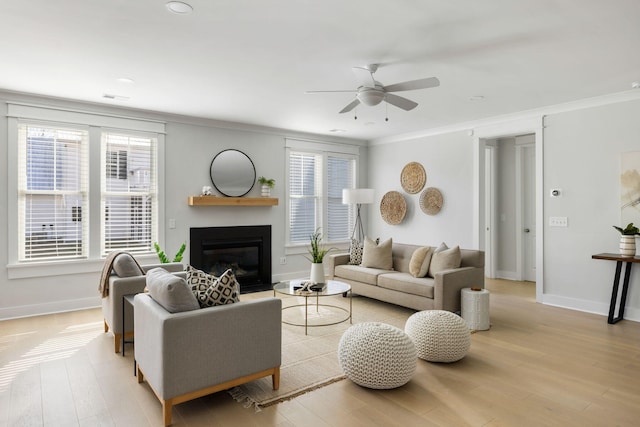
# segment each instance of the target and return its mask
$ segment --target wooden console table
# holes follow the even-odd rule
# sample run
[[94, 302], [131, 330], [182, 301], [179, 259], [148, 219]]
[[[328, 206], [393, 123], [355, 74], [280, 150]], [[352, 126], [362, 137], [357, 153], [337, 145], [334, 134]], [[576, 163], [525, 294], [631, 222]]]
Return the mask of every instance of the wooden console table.
[[[616, 268], [614, 277], [612, 294], [608, 318], [608, 324], [614, 324], [623, 319], [632, 263], [640, 263], [640, 257], [627, 257], [612, 253], [602, 253], [600, 254], [592, 255], [592, 259], [596, 259], [616, 261]], [[615, 308], [618, 298], [618, 294], [622, 264], [623, 262], [626, 263], [622, 292], [620, 296], [620, 300], [617, 317], [615, 317]]]

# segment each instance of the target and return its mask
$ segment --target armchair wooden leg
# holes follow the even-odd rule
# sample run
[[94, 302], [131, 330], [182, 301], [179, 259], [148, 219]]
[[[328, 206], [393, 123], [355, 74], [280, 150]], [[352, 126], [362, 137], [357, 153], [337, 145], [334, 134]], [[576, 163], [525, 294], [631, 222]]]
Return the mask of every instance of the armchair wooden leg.
[[114, 334], [114, 345], [115, 353], [119, 353], [120, 351], [121, 344], [122, 338], [122, 334]]
[[280, 367], [276, 367], [275, 369], [274, 367], [274, 372], [272, 375], [272, 383], [274, 391], [279, 389], [280, 377]]
[[144, 380], [144, 375], [140, 369], [140, 367], [138, 364], [136, 367], [136, 373], [137, 381], [138, 383], [142, 383]]
[[163, 415], [164, 427], [169, 426], [172, 422], [172, 411], [173, 401], [172, 399], [168, 399], [166, 400], [162, 400], [163, 411]]
[[104, 325], [104, 331], [106, 334], [109, 330], [109, 326], [107, 322], [106, 323], [106, 319], [103, 319]]

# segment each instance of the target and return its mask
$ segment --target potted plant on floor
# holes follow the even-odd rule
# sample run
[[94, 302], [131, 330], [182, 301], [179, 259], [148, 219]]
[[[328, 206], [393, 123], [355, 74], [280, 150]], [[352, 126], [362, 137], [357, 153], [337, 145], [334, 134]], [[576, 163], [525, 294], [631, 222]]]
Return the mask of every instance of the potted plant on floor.
[[261, 185], [261, 193], [262, 197], [270, 197], [270, 192], [273, 187], [274, 189], [275, 183], [275, 179], [268, 179], [263, 176], [258, 177], [258, 181]]
[[624, 229], [617, 226], [612, 226], [621, 233], [620, 245], [619, 246], [621, 256], [627, 256], [631, 257], [635, 256], [636, 251], [635, 236], [640, 234], [640, 230], [633, 223], [629, 223]]

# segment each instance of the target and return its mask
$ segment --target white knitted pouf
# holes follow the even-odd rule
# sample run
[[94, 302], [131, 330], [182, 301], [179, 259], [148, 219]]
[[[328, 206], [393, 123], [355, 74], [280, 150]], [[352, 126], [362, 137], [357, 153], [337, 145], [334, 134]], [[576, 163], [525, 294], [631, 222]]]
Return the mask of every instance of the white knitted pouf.
[[415, 313], [409, 317], [405, 325], [405, 331], [415, 344], [419, 358], [432, 362], [454, 362], [463, 358], [467, 353], [470, 347], [470, 332], [466, 323], [462, 318], [451, 312], [440, 310], [428, 310]]
[[350, 327], [343, 335], [339, 343], [338, 356], [340, 365], [347, 377], [360, 386], [375, 389], [389, 389], [399, 387], [407, 383], [414, 374], [417, 364], [417, 355], [415, 346], [412, 340], [400, 329], [387, 324], [375, 322], [365, 322]]

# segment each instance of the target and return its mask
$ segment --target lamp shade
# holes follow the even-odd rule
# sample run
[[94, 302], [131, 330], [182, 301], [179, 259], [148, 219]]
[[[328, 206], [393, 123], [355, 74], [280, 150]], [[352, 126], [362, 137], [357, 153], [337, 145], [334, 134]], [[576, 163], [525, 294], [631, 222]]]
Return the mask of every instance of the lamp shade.
[[362, 188], [358, 189], [342, 189], [342, 204], [370, 204], [374, 202], [374, 190], [366, 188]]

